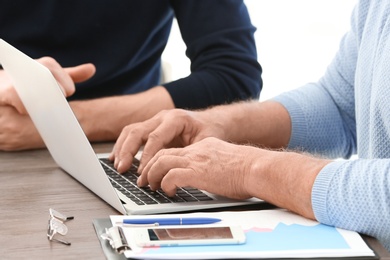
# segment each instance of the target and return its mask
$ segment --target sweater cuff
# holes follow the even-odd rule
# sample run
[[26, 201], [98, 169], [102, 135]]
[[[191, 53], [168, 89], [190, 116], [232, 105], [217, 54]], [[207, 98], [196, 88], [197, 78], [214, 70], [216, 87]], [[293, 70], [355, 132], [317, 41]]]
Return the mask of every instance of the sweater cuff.
[[300, 150], [301, 147], [306, 147], [306, 144], [308, 132], [308, 127], [307, 122], [305, 118], [305, 113], [299, 103], [288, 94], [282, 94], [274, 98], [271, 100], [278, 102], [285, 107], [289, 114], [291, 121], [292, 126], [291, 131], [291, 135], [287, 149], [296, 149]]
[[323, 168], [317, 176], [313, 186], [311, 196], [312, 194], [312, 206], [315, 217], [319, 222], [330, 225], [332, 224], [331, 220], [331, 216], [329, 216], [328, 206], [329, 192], [331, 184], [333, 177], [344, 162], [342, 161], [336, 161], [330, 163]]

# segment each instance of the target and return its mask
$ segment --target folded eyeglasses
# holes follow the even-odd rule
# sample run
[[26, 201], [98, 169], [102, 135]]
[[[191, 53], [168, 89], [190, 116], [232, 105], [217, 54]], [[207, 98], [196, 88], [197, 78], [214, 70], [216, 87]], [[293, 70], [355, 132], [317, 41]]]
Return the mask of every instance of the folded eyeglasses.
[[71, 243], [65, 240], [57, 238], [54, 236], [57, 234], [64, 236], [67, 234], [68, 230], [67, 226], [65, 224], [66, 221], [74, 219], [73, 215], [68, 217], [61, 213], [51, 208], [49, 210], [50, 218], [48, 224], [47, 236], [48, 240], [58, 242], [67, 245], [71, 245]]

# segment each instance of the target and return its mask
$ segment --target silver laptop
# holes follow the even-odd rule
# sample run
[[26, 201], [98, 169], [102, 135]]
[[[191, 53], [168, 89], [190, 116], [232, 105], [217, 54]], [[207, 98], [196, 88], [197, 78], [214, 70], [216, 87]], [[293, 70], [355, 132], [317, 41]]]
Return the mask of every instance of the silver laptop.
[[[117, 174], [107, 158], [107, 154], [96, 155], [54, 77], [48, 69], [4, 41], [0, 38], [0, 63], [5, 71], [9, 74], [13, 81], [16, 90], [54, 160], [61, 168], [117, 210], [123, 214], [150, 214], [187, 211], [252, 204], [262, 202], [261, 200], [253, 199], [237, 201], [214, 195], [207, 192], [189, 188], [178, 190], [178, 194], [173, 198], [166, 196], [163, 191], [153, 191], [148, 188], [140, 188], [133, 182], [137, 177], [136, 173], [127, 173], [123, 175]], [[136, 160], [131, 168], [136, 169], [137, 165]]]

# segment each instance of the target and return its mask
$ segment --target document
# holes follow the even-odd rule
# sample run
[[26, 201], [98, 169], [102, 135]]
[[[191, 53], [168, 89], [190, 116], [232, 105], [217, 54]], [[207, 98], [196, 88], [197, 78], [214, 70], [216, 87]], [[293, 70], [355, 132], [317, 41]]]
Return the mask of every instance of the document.
[[[160, 215], [136, 216], [110, 216], [111, 224], [122, 226], [124, 234], [131, 249], [124, 252], [126, 258], [143, 259], [208, 259], [271, 258], [320, 258], [331, 257], [335, 258], [346, 257], [360, 257], [365, 256], [369, 258], [375, 256], [374, 252], [370, 249], [358, 233], [329, 226], [307, 219], [283, 209], [272, 209], [274, 210], [217, 212]], [[173, 247], [164, 247], [138, 248], [130, 231], [135, 227], [128, 227], [122, 224], [124, 219], [137, 219], [144, 217], [149, 219], [154, 217], [160, 218], [164, 216], [172, 218], [197, 217], [217, 218], [222, 220], [213, 225], [239, 225], [244, 229], [247, 243], [236, 245], [179, 246]]]

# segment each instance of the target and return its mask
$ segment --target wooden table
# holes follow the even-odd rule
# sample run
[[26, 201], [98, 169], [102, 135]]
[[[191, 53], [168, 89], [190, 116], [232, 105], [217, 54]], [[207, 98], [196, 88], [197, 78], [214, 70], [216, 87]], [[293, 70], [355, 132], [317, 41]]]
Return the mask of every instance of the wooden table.
[[[1, 197], [0, 204], [1, 215], [0, 226], [0, 259], [106, 259], [101, 248], [91, 221], [96, 218], [106, 218], [110, 215], [119, 213], [73, 178], [58, 168], [46, 149], [20, 152], [0, 152], [0, 193]], [[64, 214], [76, 217], [67, 223], [69, 231], [65, 238], [73, 244], [70, 246], [48, 241], [46, 235], [49, 216], [49, 208], [53, 208]], [[372, 238], [364, 237], [370, 246], [384, 259], [390, 260], [390, 253], [384, 249], [378, 241]], [[111, 152], [112, 144], [94, 144], [95, 153]]]
[[[55, 164], [47, 150], [34, 150], [36, 151], [16, 152], [8, 153], [0, 152], [0, 192], [1, 196], [0, 207], [1, 211], [0, 238], [0, 258], [11, 259], [29, 258], [38, 259], [105, 259], [92, 224], [93, 218], [106, 218], [111, 214], [119, 214], [118, 212], [70, 176], [64, 172]], [[49, 242], [46, 236], [49, 214], [49, 208], [53, 208], [64, 214], [74, 216], [74, 220], [67, 222], [68, 232], [66, 239], [71, 242], [72, 246], [67, 246], [57, 243]], [[110, 152], [111, 145], [107, 144], [95, 145], [95, 152]]]

